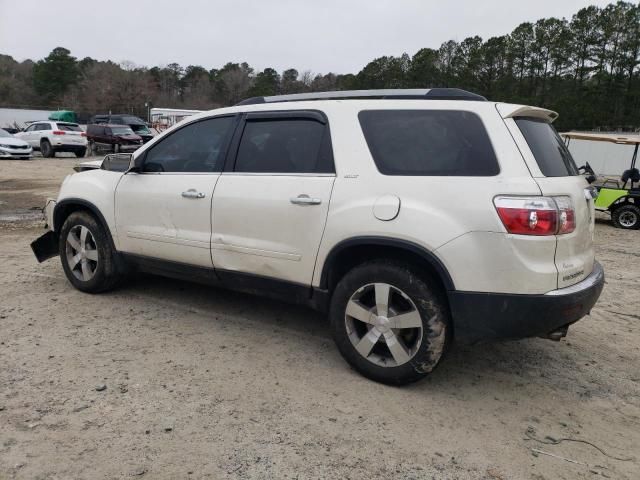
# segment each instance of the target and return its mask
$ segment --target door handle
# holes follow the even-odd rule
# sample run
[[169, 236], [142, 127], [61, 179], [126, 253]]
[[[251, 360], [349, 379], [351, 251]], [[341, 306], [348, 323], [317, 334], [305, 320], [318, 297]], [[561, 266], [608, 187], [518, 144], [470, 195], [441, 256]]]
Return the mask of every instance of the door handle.
[[322, 200], [319, 198], [313, 198], [306, 194], [301, 194], [296, 197], [292, 197], [290, 200], [291, 203], [297, 205], [318, 205], [322, 203]]
[[201, 192], [198, 192], [194, 189], [190, 189], [181, 193], [182, 197], [187, 198], [201, 199], [205, 197], [205, 194]]

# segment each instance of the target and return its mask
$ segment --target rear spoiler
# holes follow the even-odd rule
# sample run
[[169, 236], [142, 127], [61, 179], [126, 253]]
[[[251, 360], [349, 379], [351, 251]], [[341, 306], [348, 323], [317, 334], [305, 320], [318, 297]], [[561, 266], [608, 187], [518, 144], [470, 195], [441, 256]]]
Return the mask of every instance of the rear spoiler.
[[559, 115], [557, 112], [538, 107], [513, 104], [497, 103], [496, 108], [499, 113], [504, 119], [508, 118], [523, 117], [536, 118], [548, 121], [551, 124]]

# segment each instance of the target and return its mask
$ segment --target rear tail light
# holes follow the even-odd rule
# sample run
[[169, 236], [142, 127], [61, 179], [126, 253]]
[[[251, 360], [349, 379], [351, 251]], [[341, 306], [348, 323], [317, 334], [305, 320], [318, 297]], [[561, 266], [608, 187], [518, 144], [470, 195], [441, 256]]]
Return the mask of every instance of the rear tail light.
[[53, 135], [65, 135], [65, 132], [63, 131], [52, 131]]
[[570, 197], [560, 196], [558, 197], [554, 197], [558, 210], [559, 215], [558, 217], [559, 225], [558, 234], [563, 234], [573, 232], [576, 226], [575, 219], [575, 212]]
[[498, 214], [507, 231], [514, 234], [543, 236], [570, 233], [575, 229], [575, 214], [570, 197], [520, 197], [500, 196], [493, 199]]
[[81, 135], [82, 137], [86, 137], [87, 136], [86, 132], [82, 132]]

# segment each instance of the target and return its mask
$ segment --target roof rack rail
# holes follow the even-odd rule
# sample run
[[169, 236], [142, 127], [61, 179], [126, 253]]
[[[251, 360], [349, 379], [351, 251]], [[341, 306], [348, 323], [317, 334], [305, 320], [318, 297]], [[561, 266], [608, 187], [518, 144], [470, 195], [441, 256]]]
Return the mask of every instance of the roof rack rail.
[[358, 99], [412, 99], [435, 100], [456, 100], [479, 101], [486, 101], [487, 99], [480, 95], [457, 88], [434, 88], [430, 89], [393, 89], [359, 90], [316, 92], [293, 94], [271, 96], [253, 97], [243, 100], [235, 105], [247, 105], [268, 103], [323, 100]]

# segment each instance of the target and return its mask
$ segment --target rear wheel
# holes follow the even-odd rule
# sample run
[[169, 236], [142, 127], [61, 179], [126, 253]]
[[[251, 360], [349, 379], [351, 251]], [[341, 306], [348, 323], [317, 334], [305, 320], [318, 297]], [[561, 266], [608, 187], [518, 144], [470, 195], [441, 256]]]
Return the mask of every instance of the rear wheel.
[[630, 204], [625, 204], [615, 209], [611, 214], [613, 223], [617, 228], [628, 229], [640, 229], [640, 209], [638, 206]]
[[85, 157], [86, 153], [86, 148], [75, 152], [74, 152], [76, 157], [81, 158]]
[[341, 353], [351, 366], [363, 375], [373, 380], [388, 384], [400, 385], [416, 381], [428, 375], [439, 363], [447, 346], [449, 325], [447, 308], [434, 282], [412, 270], [407, 264], [384, 261], [377, 261], [361, 265], [348, 272], [337, 285], [332, 297], [330, 314], [333, 337]]
[[40, 149], [43, 157], [48, 158], [54, 157], [55, 156], [55, 152], [49, 141], [45, 139], [43, 139], [40, 143]]
[[92, 215], [87, 212], [73, 212], [66, 220], [61, 228], [59, 242], [59, 252], [64, 271], [69, 281], [78, 289], [85, 292], [96, 293], [111, 289], [116, 286], [121, 277], [116, 265], [116, 255], [107, 232]]

